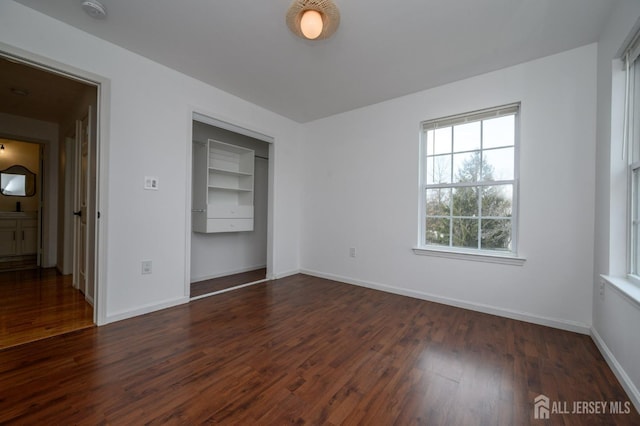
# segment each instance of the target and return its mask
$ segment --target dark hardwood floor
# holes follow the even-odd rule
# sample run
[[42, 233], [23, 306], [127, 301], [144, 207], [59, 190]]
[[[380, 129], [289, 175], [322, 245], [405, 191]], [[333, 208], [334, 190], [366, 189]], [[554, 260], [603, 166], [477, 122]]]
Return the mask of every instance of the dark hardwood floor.
[[62, 276], [53, 268], [47, 269], [35, 269], [6, 272], [0, 272], [0, 349], [84, 328], [93, 326], [93, 310], [80, 292], [72, 287], [71, 276]]
[[192, 298], [232, 288], [237, 286], [254, 282], [266, 279], [266, 268], [262, 268], [250, 271], [216, 278], [192, 283], [190, 290], [190, 295]]
[[0, 351], [0, 424], [100, 424], [123, 425], [148, 424], [222, 424], [245, 425], [316, 424], [410, 425], [506, 425], [551, 424], [555, 425], [640, 424], [640, 417], [633, 407], [630, 414], [552, 414], [549, 421], [534, 420], [533, 401], [541, 393], [556, 401], [565, 401], [570, 408], [573, 401], [628, 401], [626, 395], [590, 338], [591, 337], [302, 275], [297, 275], [195, 301], [191, 303], [100, 327], [96, 327]]

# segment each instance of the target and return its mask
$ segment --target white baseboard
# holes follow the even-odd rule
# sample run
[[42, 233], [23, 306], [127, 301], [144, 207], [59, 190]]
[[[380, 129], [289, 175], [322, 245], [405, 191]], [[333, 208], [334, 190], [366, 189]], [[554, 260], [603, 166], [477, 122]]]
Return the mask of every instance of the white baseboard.
[[457, 307], [470, 310], [527, 322], [560, 329], [589, 335], [591, 331], [590, 325], [572, 321], [545, 317], [524, 312], [520, 312], [488, 305], [450, 298], [439, 296], [432, 294], [367, 281], [352, 279], [347, 277], [310, 270], [302, 269], [300, 273], [342, 282], [391, 293], [420, 299]]
[[222, 272], [211, 275], [204, 276], [198, 277], [191, 277], [190, 280], [191, 283], [217, 278], [225, 276], [237, 274], [252, 271], [257, 269], [266, 268], [266, 264], [262, 264], [260, 265], [250, 266], [234, 270]]
[[189, 302], [189, 297], [180, 297], [180, 298], [168, 300], [158, 303], [146, 305], [136, 309], [128, 311], [123, 311], [106, 316], [104, 322], [99, 325], [103, 325], [142, 315], [156, 311], [187, 303]]
[[279, 273], [275, 274], [272, 274], [272, 278], [271, 276], [270, 279], [279, 279], [284, 278], [295, 275], [301, 273], [301, 271], [297, 269], [296, 270], [292, 270]]
[[591, 327], [591, 336], [599, 350], [605, 359], [605, 360], [626, 392], [638, 412], [640, 412], [640, 392], [608, 347], [595, 328]]

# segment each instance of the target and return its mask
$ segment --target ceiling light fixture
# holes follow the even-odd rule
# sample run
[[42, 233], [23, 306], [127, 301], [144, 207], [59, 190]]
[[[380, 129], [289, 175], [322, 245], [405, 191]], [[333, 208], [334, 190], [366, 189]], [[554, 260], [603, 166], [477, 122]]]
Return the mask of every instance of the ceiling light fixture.
[[5, 144], [0, 144], [0, 152], [4, 153], [5, 148], [4, 145]]
[[340, 20], [340, 15], [338, 9], [332, 0], [294, 0], [288, 10], [286, 17], [286, 22], [289, 28], [292, 32], [300, 37], [311, 40], [327, 39], [334, 34], [338, 27]]
[[95, 19], [104, 19], [106, 16], [106, 8], [97, 0], [87, 0], [82, 2], [82, 9], [91, 17]]

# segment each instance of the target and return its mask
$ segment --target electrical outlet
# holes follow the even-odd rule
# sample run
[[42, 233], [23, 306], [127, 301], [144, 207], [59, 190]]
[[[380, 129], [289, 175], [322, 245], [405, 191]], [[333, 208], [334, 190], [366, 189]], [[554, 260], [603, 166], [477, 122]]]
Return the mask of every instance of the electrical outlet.
[[351, 258], [355, 258], [356, 256], [356, 248], [352, 247], [349, 250], [349, 255]]
[[604, 296], [605, 288], [605, 284], [604, 280], [601, 280], [599, 284], [599, 292], [600, 296]]
[[141, 273], [144, 274], [151, 274], [152, 272], [152, 261], [148, 260], [149, 261], [142, 261], [141, 264]]

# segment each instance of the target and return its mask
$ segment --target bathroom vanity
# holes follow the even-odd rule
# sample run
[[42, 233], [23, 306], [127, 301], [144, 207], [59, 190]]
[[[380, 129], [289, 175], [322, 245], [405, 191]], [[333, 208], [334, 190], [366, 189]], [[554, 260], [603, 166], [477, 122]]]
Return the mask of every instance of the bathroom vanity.
[[0, 262], [12, 261], [14, 257], [28, 256], [37, 254], [37, 212], [0, 212]]

